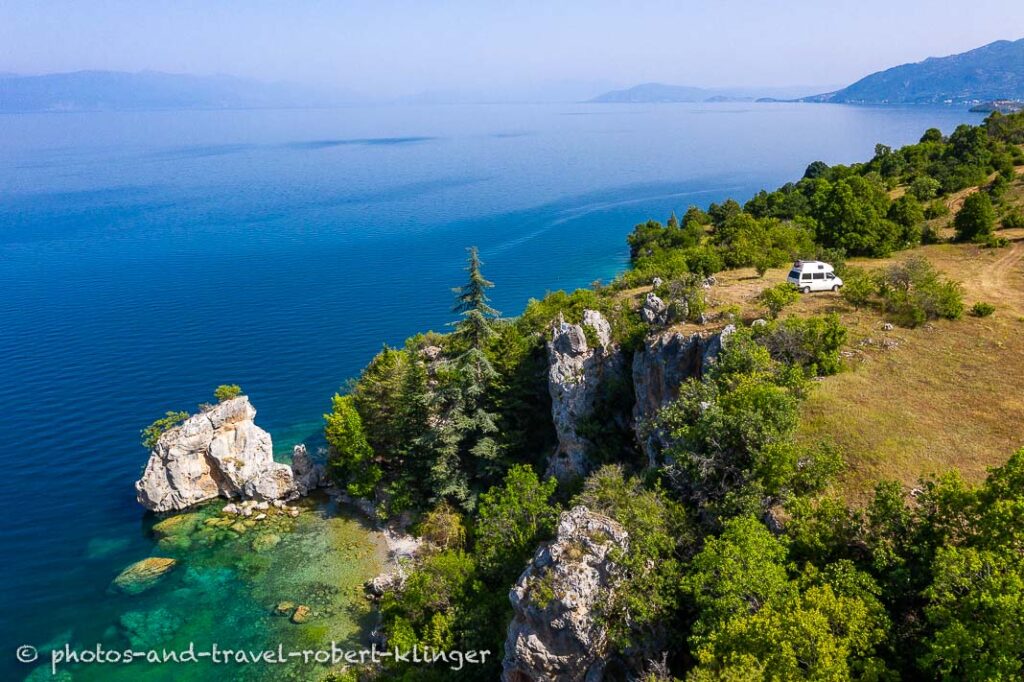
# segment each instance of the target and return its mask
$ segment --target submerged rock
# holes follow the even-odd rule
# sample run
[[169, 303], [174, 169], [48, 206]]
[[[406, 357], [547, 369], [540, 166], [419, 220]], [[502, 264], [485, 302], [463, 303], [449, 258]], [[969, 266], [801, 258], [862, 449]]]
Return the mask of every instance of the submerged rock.
[[298, 605], [292, 614], [290, 619], [292, 623], [299, 624], [306, 622], [311, 617], [311, 610], [309, 606], [305, 605]]
[[591, 512], [586, 507], [578, 506], [561, 514], [555, 541], [539, 550], [510, 593], [514, 614], [506, 639], [502, 679], [506, 682], [538, 682], [555, 679], [576, 682], [601, 679], [606, 664], [607, 632], [594, 616], [595, 608], [619, 579], [619, 570], [609, 556], [613, 549], [628, 550], [628, 535], [619, 523], [605, 516]]
[[152, 452], [142, 477], [136, 484], [137, 498], [140, 504], [154, 512], [179, 510], [220, 496], [230, 498], [241, 497], [268, 500], [280, 499], [296, 495], [296, 487], [291, 467], [274, 461], [270, 434], [256, 426], [253, 421], [256, 411], [244, 395], [215, 405], [162, 434]]
[[128, 566], [114, 579], [113, 585], [123, 592], [130, 594], [138, 594], [147, 590], [152, 587], [176, 566], [177, 560], [171, 558], [155, 557], [149, 557]]
[[153, 533], [159, 538], [165, 538], [171, 536], [187, 535], [193, 531], [199, 523], [200, 519], [199, 514], [188, 513], [186, 514], [178, 514], [167, 518], [155, 524], [152, 528]]
[[[549, 369], [548, 384], [552, 402], [552, 415], [558, 439], [558, 448], [550, 460], [547, 472], [562, 481], [585, 475], [591, 467], [586, 453], [590, 443], [576, 432], [581, 421], [591, 414], [601, 393], [602, 382], [615, 380], [624, 374], [624, 358], [620, 348], [611, 341], [611, 325], [598, 311], [586, 310], [581, 325], [567, 324], [561, 316], [554, 327], [552, 339], [548, 344]], [[593, 344], [588, 343], [588, 330]]]
[[164, 608], [158, 608], [151, 611], [134, 611], [124, 613], [120, 619], [121, 628], [134, 649], [148, 650], [165, 645], [183, 624], [181, 619], [173, 613]]

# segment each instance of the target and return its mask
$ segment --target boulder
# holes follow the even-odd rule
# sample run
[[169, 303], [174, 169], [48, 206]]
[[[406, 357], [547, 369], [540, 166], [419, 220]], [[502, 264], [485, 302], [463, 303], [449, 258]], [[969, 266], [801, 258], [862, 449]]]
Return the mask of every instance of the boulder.
[[179, 510], [220, 497], [233, 498], [240, 497], [269, 500], [294, 496], [296, 492], [292, 468], [274, 461], [270, 434], [256, 426], [253, 421], [256, 412], [246, 396], [240, 396], [215, 405], [162, 434], [152, 452], [142, 477], [135, 485], [139, 503], [148, 509], [159, 512]]
[[[578, 506], [561, 514], [555, 540], [540, 549], [510, 592], [513, 614], [506, 639], [502, 678], [506, 682], [538, 682], [552, 680], [575, 682], [601, 679], [607, 662], [607, 632], [595, 615], [595, 607], [603, 601], [618, 581], [621, 574], [609, 555], [613, 549], [628, 550], [628, 535], [621, 525], [608, 517], [591, 512], [586, 507]], [[540, 604], [540, 597], [550, 600]], [[535, 589], [543, 584], [544, 590]]]
[[306, 622], [311, 615], [311, 610], [309, 606], [305, 605], [298, 605], [292, 614], [290, 619], [292, 623], [299, 624]]
[[654, 292], [647, 292], [644, 303], [640, 311], [641, 319], [646, 323], [650, 325], [662, 325], [667, 322], [668, 314], [668, 306]]
[[[563, 481], [585, 475], [590, 469], [587, 453], [589, 443], [577, 433], [576, 428], [580, 421], [591, 414], [599, 397], [602, 382], [621, 377], [624, 373], [624, 358], [620, 348], [611, 341], [611, 325], [598, 311], [586, 310], [581, 325], [569, 324], [560, 316], [548, 345], [549, 372], [548, 384], [552, 402], [552, 416], [558, 440], [557, 451], [550, 457], [547, 473]], [[587, 327], [595, 344], [591, 346], [588, 340]]]
[[151, 588], [177, 565], [177, 560], [171, 558], [155, 557], [150, 557], [129, 565], [114, 579], [113, 584], [117, 589], [128, 594], [138, 594]]

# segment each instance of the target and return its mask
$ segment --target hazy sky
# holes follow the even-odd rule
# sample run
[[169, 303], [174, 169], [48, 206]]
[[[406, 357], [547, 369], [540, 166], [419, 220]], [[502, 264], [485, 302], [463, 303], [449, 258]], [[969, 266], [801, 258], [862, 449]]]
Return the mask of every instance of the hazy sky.
[[305, 0], [0, 0], [0, 71], [31, 73], [93, 69], [220, 73], [342, 87], [368, 94], [389, 95], [441, 89], [523, 88], [542, 82], [589, 81], [618, 86], [653, 81], [702, 86], [844, 84], [880, 68], [969, 49], [1002, 38], [1024, 37], [1024, 0], [707, 0], [699, 2], [584, 0], [491, 0], [369, 0], [365, 2]]

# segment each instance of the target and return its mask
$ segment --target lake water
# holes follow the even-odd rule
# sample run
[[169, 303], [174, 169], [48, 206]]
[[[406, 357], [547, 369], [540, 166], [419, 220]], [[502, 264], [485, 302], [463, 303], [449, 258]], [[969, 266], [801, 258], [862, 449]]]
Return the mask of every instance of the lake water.
[[[877, 141], [895, 146], [917, 140], [924, 129], [982, 120], [964, 110], [936, 108], [868, 108], [799, 104], [563, 105], [392, 107], [297, 111], [91, 113], [0, 116], [0, 514], [1, 679], [22, 679], [33, 668], [13, 662], [17, 644], [125, 642], [140, 617], [155, 632], [210, 642], [237, 636], [271, 641], [280, 630], [265, 613], [275, 575], [296, 573], [294, 582], [354, 583], [375, 565], [374, 537], [355, 520], [315, 505], [301, 529], [255, 564], [245, 549], [228, 546], [181, 555], [189, 566], [146, 596], [111, 595], [107, 585], [126, 564], [159, 552], [131, 487], [146, 460], [138, 430], [168, 409], [193, 409], [220, 383], [240, 383], [259, 411], [257, 423], [270, 431], [281, 454], [298, 441], [314, 442], [331, 395], [382, 347], [423, 329], [443, 329], [452, 318], [450, 288], [461, 282], [466, 246], [479, 246], [497, 309], [516, 315], [529, 297], [610, 278], [627, 264], [625, 236], [635, 223], [733, 196], [740, 198], [800, 177], [809, 161], [848, 162], [869, 158]], [[171, 679], [169, 669], [130, 670], [121, 679]], [[75, 679], [108, 679], [95, 669], [75, 673]], [[357, 608], [347, 622], [354, 634], [364, 620]]]

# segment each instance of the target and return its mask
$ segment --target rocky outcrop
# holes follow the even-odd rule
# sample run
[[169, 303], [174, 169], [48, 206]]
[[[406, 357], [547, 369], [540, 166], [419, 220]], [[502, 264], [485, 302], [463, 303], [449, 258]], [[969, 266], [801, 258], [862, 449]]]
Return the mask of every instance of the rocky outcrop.
[[256, 426], [253, 421], [256, 411], [246, 396], [240, 396], [215, 405], [162, 434], [151, 454], [141, 479], [136, 482], [137, 499], [145, 508], [158, 512], [180, 510], [218, 497], [269, 500], [286, 499], [297, 494], [292, 468], [274, 461], [270, 434]]
[[632, 415], [638, 443], [647, 457], [649, 466], [654, 467], [660, 464], [660, 455], [668, 443], [667, 435], [652, 422], [659, 410], [677, 398], [683, 382], [691, 378], [701, 378], [714, 362], [728, 338], [736, 329], [730, 324], [720, 332], [713, 334], [667, 332], [648, 339], [643, 347], [634, 352], [632, 371], [636, 400]]
[[305, 496], [314, 489], [325, 486], [328, 482], [324, 466], [310, 456], [304, 444], [294, 445], [292, 457], [292, 469], [296, 491], [298, 495]]
[[668, 319], [668, 306], [653, 291], [646, 294], [644, 303], [640, 310], [641, 319], [648, 325], [662, 325], [666, 323]]
[[598, 311], [586, 310], [581, 325], [569, 324], [560, 316], [548, 345], [549, 367], [548, 382], [552, 405], [552, 415], [558, 439], [558, 448], [550, 460], [547, 473], [563, 481], [586, 474], [591, 467], [587, 457], [588, 442], [576, 432], [580, 421], [591, 414], [600, 395], [601, 383], [623, 376], [625, 362], [620, 348], [611, 341], [611, 325]]
[[578, 682], [602, 679], [606, 663], [606, 631], [594, 618], [595, 605], [605, 598], [618, 579], [618, 570], [609, 553], [615, 548], [628, 550], [628, 534], [618, 523], [608, 517], [591, 512], [585, 507], [579, 506], [561, 514], [555, 541], [539, 550], [510, 593], [514, 614], [506, 640], [502, 679], [506, 682], [537, 682], [551, 680]]

